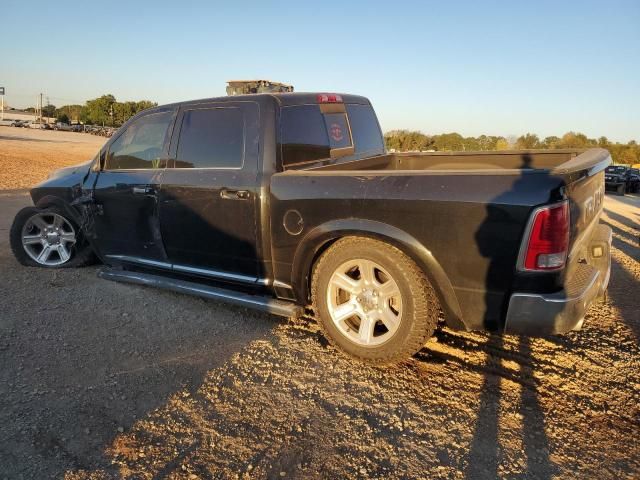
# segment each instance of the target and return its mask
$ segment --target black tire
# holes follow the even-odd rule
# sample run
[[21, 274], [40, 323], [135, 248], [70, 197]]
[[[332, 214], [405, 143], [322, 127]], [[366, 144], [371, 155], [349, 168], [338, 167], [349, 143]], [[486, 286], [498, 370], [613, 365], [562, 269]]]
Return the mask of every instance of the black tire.
[[620, 196], [625, 196], [626, 184], [622, 184], [618, 186], [616, 190], [616, 194]]
[[[26, 207], [19, 211], [16, 215], [10, 230], [10, 243], [13, 254], [19, 263], [25, 266], [47, 268], [74, 268], [89, 265], [96, 262], [96, 258], [90, 246], [84, 237], [77, 223], [62, 209], [56, 206], [52, 206], [47, 208], [41, 209], [34, 207]], [[72, 225], [76, 233], [76, 242], [70, 249], [71, 254], [69, 260], [62, 264], [53, 266], [41, 264], [37, 262], [28, 255], [22, 243], [22, 231], [25, 224], [32, 216], [39, 213], [54, 213], [63, 217]]]
[[[367, 363], [378, 364], [391, 364], [407, 359], [421, 349], [432, 335], [437, 325], [440, 308], [434, 290], [423, 272], [411, 259], [398, 249], [384, 242], [364, 237], [347, 237], [337, 241], [319, 258], [314, 267], [312, 277], [312, 301], [319, 325], [331, 343], [347, 354]], [[329, 312], [326, 293], [333, 273], [344, 263], [355, 259], [363, 259], [375, 262], [386, 270], [396, 282], [402, 298], [402, 314], [399, 326], [390, 338], [380, 345], [372, 346], [359, 345], [343, 334], [335, 325]]]

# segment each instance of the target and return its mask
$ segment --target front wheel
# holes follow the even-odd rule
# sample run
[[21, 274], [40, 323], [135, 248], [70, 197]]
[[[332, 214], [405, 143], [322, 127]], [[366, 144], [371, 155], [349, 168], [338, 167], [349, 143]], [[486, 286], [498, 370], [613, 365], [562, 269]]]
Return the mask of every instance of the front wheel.
[[435, 329], [438, 321], [439, 305], [432, 287], [422, 270], [408, 257], [398, 249], [386, 243], [374, 239], [359, 237], [347, 237], [334, 243], [318, 260], [313, 271], [312, 286], [313, 303], [322, 329], [331, 342], [347, 354], [369, 363], [384, 364], [394, 363], [406, 359], [422, 348]]
[[622, 184], [618, 186], [616, 190], [617, 195], [621, 196], [625, 196], [626, 184]]
[[83, 237], [78, 225], [60, 207], [51, 207], [44, 209], [40, 209], [33, 207], [26, 207], [19, 211], [15, 218], [10, 231], [10, 239], [11, 247], [15, 257], [22, 265], [48, 268], [65, 267], [76, 267], [86, 265], [92, 262], [94, 258], [92, 250]]

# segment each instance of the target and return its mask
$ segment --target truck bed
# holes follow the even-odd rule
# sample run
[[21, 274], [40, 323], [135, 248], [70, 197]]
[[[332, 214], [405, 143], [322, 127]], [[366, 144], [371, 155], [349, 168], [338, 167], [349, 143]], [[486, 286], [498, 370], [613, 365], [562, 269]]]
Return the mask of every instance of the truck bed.
[[310, 169], [314, 171], [340, 171], [344, 170], [353, 171], [400, 171], [404, 172], [435, 171], [441, 171], [455, 173], [470, 173], [476, 171], [517, 170], [529, 170], [552, 171], [559, 173], [582, 166], [594, 164], [604, 155], [609, 155], [602, 149], [579, 150], [565, 149], [557, 150], [502, 151], [466, 152], [426, 152], [392, 153], [352, 161], [338, 162]]

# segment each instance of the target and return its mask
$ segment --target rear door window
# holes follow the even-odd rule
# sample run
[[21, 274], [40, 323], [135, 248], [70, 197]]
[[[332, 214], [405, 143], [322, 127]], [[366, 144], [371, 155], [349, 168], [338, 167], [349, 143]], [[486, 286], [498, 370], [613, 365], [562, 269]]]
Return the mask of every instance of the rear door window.
[[245, 127], [243, 109], [234, 107], [216, 107], [185, 110], [182, 118], [175, 163], [175, 168], [205, 168], [238, 169], [242, 168], [244, 159]]
[[281, 142], [283, 161], [283, 165], [293, 165], [309, 161], [330, 158], [330, 146], [325, 121], [318, 105], [304, 105], [281, 108]]

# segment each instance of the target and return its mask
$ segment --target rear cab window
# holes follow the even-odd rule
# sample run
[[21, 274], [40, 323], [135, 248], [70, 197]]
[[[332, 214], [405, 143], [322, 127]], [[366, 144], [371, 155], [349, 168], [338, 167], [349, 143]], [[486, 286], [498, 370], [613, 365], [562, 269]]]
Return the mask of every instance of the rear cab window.
[[342, 162], [364, 157], [383, 154], [384, 146], [382, 134], [374, 111], [371, 105], [357, 104], [328, 103], [285, 106], [281, 108], [280, 125], [280, 147], [283, 168], [303, 167], [312, 163], [325, 161]]

